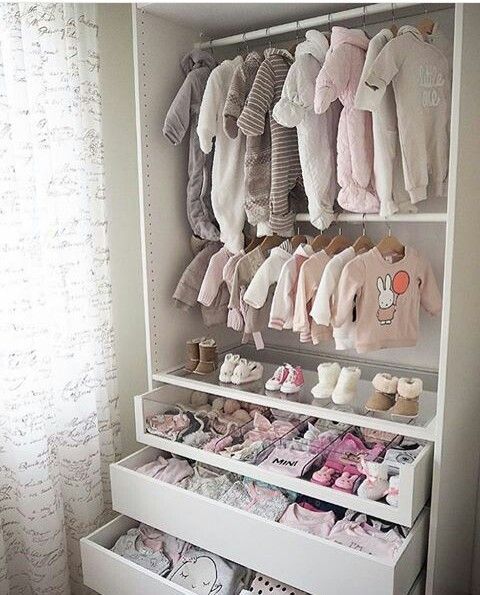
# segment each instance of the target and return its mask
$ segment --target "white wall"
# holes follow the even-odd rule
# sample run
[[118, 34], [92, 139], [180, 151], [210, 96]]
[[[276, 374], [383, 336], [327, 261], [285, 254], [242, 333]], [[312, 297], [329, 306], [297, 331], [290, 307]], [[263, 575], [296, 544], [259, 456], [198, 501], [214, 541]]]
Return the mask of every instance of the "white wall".
[[101, 60], [100, 76], [103, 98], [105, 163], [106, 175], [106, 193], [108, 210], [113, 302], [113, 312], [117, 361], [119, 400], [122, 429], [123, 453], [127, 454], [136, 449], [134, 433], [133, 395], [144, 392], [147, 386], [146, 346], [142, 275], [142, 258], [140, 236], [140, 217], [138, 193], [137, 158], [131, 8], [130, 4], [98, 4], [99, 46]]

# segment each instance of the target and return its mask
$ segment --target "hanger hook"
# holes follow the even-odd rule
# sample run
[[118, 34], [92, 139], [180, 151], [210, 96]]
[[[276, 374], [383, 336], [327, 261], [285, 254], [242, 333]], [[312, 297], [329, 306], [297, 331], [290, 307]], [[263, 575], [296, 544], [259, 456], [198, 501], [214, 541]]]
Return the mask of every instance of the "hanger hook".
[[365, 236], [366, 234], [366, 213], [363, 213], [362, 218], [362, 235]]
[[249, 48], [248, 44], [247, 35], [245, 31], [243, 34], [243, 42], [244, 42], [247, 53], [249, 52]]
[[268, 40], [268, 47], [271, 48], [272, 46], [270, 35], [270, 27], [266, 27], [266, 33], [265, 33]]
[[387, 227], [388, 233], [388, 237], [391, 237], [392, 234], [391, 225], [387, 218], [385, 218], [385, 222]]
[[296, 22], [296, 40], [298, 43], [299, 38], [300, 22], [298, 19]]
[[366, 5], [364, 5], [363, 8], [363, 28], [365, 31], [366, 25]]
[[392, 20], [393, 23], [395, 23], [395, 4], [393, 3], [391, 3]]
[[328, 27], [330, 32], [332, 31], [331, 20], [331, 13], [328, 13]]

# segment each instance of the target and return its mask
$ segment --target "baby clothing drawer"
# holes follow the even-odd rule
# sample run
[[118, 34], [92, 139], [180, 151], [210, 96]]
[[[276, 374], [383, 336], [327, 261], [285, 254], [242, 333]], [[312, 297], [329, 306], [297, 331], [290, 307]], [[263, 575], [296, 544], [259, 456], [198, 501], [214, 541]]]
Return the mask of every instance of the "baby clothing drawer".
[[191, 595], [191, 592], [132, 562], [109, 550], [111, 549], [120, 536], [124, 534], [130, 529], [138, 525], [137, 520], [121, 515], [80, 541], [84, 584], [101, 595], [130, 595], [134, 594], [149, 595]]
[[[265, 482], [294, 492], [401, 525], [411, 527], [429, 499], [431, 491], [431, 480], [433, 457], [433, 443], [422, 443], [419, 454], [412, 460], [398, 465], [398, 478], [396, 489], [398, 493], [397, 506], [392, 505], [383, 500], [377, 501], [361, 497], [356, 494], [338, 490], [301, 478], [285, 474], [278, 470], [225, 456], [221, 454], [193, 446], [180, 440], [173, 440], [151, 433], [147, 421], [153, 416], [164, 413], [177, 403], [188, 404], [191, 398], [191, 392], [187, 389], [166, 385], [135, 398], [136, 437], [139, 442], [190, 459], [197, 461], [256, 480]], [[349, 427], [342, 423], [342, 431]], [[316, 418], [308, 418], [314, 423]], [[325, 422], [331, 425], [335, 422]], [[212, 400], [217, 397], [209, 396]]]
[[148, 447], [111, 466], [112, 497], [115, 510], [256, 571], [314, 595], [357, 595], [364, 592], [369, 595], [406, 594], [411, 588], [425, 561], [428, 529], [428, 509], [423, 510], [393, 558], [378, 557], [312, 534], [261, 517], [135, 471], [139, 467], [166, 453]]

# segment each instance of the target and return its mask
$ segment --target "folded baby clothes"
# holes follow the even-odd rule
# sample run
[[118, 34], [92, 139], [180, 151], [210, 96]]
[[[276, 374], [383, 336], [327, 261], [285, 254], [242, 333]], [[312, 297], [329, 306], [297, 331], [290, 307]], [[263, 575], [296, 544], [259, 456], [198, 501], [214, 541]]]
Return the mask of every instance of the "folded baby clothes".
[[335, 542], [372, 555], [385, 559], [394, 559], [403, 541], [396, 531], [392, 529], [384, 533], [380, 528], [371, 526], [368, 522], [358, 522], [345, 519], [337, 522], [330, 532], [328, 537]]
[[254, 577], [248, 592], [254, 595], [271, 595], [269, 594], [278, 595], [306, 595], [306, 593], [282, 583], [274, 579], [258, 573]]
[[180, 485], [183, 488], [188, 490], [215, 500], [219, 500], [231, 488], [233, 484], [227, 473], [219, 473], [218, 470], [197, 464], [194, 468], [194, 472], [192, 476], [184, 480]]
[[142, 523], [138, 528], [144, 545], [157, 552], [163, 551], [172, 564], [176, 564], [183, 554], [190, 548], [190, 544], [180, 539], [147, 525]]
[[363, 443], [361, 439], [349, 432], [342, 437], [334, 446], [331, 450], [326, 461], [325, 465], [341, 473], [344, 472], [355, 474], [361, 473], [360, 468], [360, 463], [362, 458], [367, 461], [372, 461], [378, 458], [386, 447], [381, 443], [376, 443], [371, 447]]
[[242, 567], [205, 550], [192, 546], [173, 567], [167, 577], [171, 582], [182, 587], [190, 592], [201, 595], [236, 595], [240, 589], [247, 571]]
[[302, 477], [310, 468], [318, 457], [318, 454], [300, 450], [287, 446], [281, 446], [273, 449], [267, 458], [261, 462], [259, 466], [269, 471], [277, 472], [292, 477]]
[[335, 514], [332, 512], [324, 512], [317, 510], [312, 506], [301, 506], [297, 503], [293, 503], [287, 509], [279, 520], [281, 524], [322, 537], [328, 536], [335, 523]]
[[157, 574], [161, 575], [168, 571], [171, 565], [168, 558], [162, 550], [157, 551], [145, 545], [142, 539], [143, 535], [138, 528], [132, 528], [126, 534], [121, 536], [116, 542], [112, 548], [113, 552], [132, 562]]
[[171, 484], [176, 484], [180, 482], [193, 474], [193, 470], [188, 461], [174, 457], [167, 459], [159, 455], [157, 459], [142, 466], [137, 469], [138, 472]]
[[402, 464], [411, 464], [424, 448], [420, 443], [405, 441], [401, 444], [387, 449], [384, 459], [390, 467], [399, 468]]
[[146, 424], [148, 432], [169, 440], [176, 441], [180, 440], [186, 434], [202, 429], [203, 423], [199, 417], [188, 411], [182, 411], [180, 407], [175, 407], [166, 412], [153, 415], [146, 420]]
[[228, 492], [221, 497], [220, 501], [270, 520], [278, 520], [282, 515], [289, 503], [287, 498], [277, 489], [262, 486], [253, 482], [242, 481], [236, 481]]

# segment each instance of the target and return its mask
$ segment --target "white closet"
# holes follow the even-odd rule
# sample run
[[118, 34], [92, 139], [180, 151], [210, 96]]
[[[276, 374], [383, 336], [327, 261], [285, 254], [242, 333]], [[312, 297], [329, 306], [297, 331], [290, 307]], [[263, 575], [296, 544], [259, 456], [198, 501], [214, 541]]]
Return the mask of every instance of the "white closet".
[[[361, 366], [363, 375], [358, 405], [354, 412], [267, 397], [259, 391], [225, 388], [212, 378], [187, 377], [182, 371], [186, 339], [206, 333], [198, 313], [188, 314], [175, 308], [171, 296], [179, 277], [190, 260], [190, 232], [185, 213], [187, 143], [174, 148], [161, 135], [164, 116], [182, 81], [178, 60], [199, 40], [199, 33], [156, 15], [155, 5], [133, 9], [137, 100], [138, 157], [141, 196], [145, 307], [151, 391], [135, 398], [136, 436], [145, 448], [110, 467], [114, 509], [122, 515], [81, 541], [85, 584], [103, 595], [158, 594], [184, 594], [188, 592], [108, 551], [118, 537], [139, 520], [314, 595], [378, 595], [416, 593], [435, 595], [468, 593], [476, 508], [476, 487], [471, 479], [477, 476], [480, 440], [480, 384], [477, 373], [480, 348], [480, 273], [477, 239], [480, 227], [479, 176], [480, 134], [478, 56], [480, 52], [480, 9], [479, 5], [444, 5], [431, 15], [454, 44], [449, 191], [447, 203], [423, 203], [420, 214], [395, 216], [390, 220], [394, 233], [405, 243], [414, 245], [431, 260], [438, 283], [443, 285], [443, 311], [440, 319], [421, 318], [421, 338], [416, 348], [381, 351], [367, 357], [341, 357], [332, 350], [301, 346], [291, 333], [265, 332], [266, 351], [257, 353], [252, 345], [240, 346], [240, 335], [218, 328], [210, 330], [222, 350], [239, 349], [245, 356], [265, 362], [267, 375], [275, 365], [289, 359], [305, 367], [307, 391], [314, 383], [316, 365], [329, 359]], [[399, 508], [264, 471], [250, 464], [229, 459], [146, 433], [145, 418], [185, 399], [193, 389], [320, 418], [380, 430], [424, 440], [426, 446], [414, 463], [401, 470]], [[408, 526], [412, 528], [395, 560], [388, 562], [255, 516], [136, 473], [134, 469], [166, 451]], [[419, 418], [411, 425], [364, 414], [361, 402], [368, 397], [372, 375], [384, 371], [423, 378], [425, 389]], [[373, 34], [391, 20], [391, 5], [369, 6], [366, 11], [366, 29]], [[395, 6], [397, 24], [416, 23], [423, 13], [424, 4]], [[216, 58], [233, 57], [241, 48], [242, 30], [236, 44], [213, 44]], [[368, 234], [374, 241], [385, 234], [385, 223], [377, 216], [366, 216]], [[330, 21], [348, 26], [362, 26], [362, 10], [358, 9], [346, 17], [333, 12]], [[356, 238], [361, 230], [362, 216], [345, 215], [342, 231]], [[271, 28], [272, 42], [295, 37], [286, 30]], [[309, 231], [308, 215], [298, 215], [299, 229]], [[318, 26], [318, 22], [301, 22], [301, 29]], [[190, 5], [192, 11], [202, 11], [202, 4]], [[319, 16], [326, 13], [318, 3]]]

